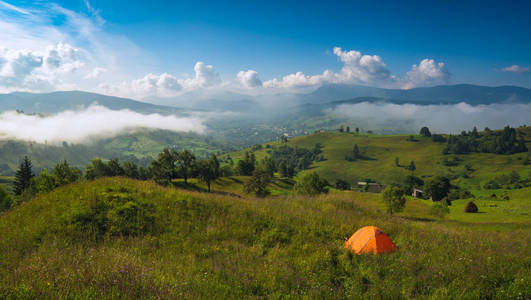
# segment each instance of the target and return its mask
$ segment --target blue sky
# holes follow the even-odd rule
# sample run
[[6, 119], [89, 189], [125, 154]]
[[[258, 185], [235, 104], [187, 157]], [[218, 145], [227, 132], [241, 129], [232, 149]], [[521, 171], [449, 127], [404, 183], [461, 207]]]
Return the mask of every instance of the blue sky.
[[[441, 84], [470, 83], [488, 85], [517, 85], [531, 88], [531, 22], [529, 17], [531, 2], [525, 1], [232, 1], [70, 1], [44, 2], [7, 0], [0, 3], [0, 55], [0, 91], [20, 90], [41, 91], [64, 89], [82, 89], [137, 98], [153, 96], [168, 97], [199, 89], [224, 90], [252, 93], [307, 90], [328, 83], [358, 84], [394, 88], [408, 88]], [[15, 66], [26, 66], [15, 73]]]

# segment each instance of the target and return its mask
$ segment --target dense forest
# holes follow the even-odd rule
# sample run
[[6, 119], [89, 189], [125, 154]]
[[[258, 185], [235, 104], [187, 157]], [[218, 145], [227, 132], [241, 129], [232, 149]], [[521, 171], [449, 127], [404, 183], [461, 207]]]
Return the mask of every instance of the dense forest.
[[455, 154], [478, 153], [512, 154], [516, 153], [527, 152], [528, 150], [525, 144], [525, 139], [518, 136], [516, 129], [507, 126], [501, 131], [493, 131], [486, 127], [484, 132], [479, 133], [475, 127], [473, 130], [468, 132], [464, 131], [459, 135], [450, 135], [447, 140], [447, 145], [442, 154]]

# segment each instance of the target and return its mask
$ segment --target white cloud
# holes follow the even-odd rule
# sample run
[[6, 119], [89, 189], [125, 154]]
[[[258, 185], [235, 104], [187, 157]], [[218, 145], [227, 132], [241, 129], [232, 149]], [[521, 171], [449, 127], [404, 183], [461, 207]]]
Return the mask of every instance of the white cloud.
[[476, 127], [480, 129], [487, 127], [494, 128], [502, 128], [507, 125], [516, 126], [529, 123], [529, 117], [531, 113], [531, 104], [495, 104], [474, 106], [466, 103], [461, 103], [450, 105], [428, 105], [381, 103], [362, 102], [362, 103], [340, 105], [327, 112], [337, 117], [346, 118], [355, 123], [357, 127], [372, 129], [377, 128], [390, 128], [395, 132], [416, 132], [423, 126], [428, 126], [432, 132], [443, 133], [460, 133], [463, 129]]
[[302, 72], [298, 72], [284, 76], [281, 80], [276, 78], [264, 82], [264, 87], [277, 88], [293, 88], [315, 86], [327, 83], [358, 84], [383, 84], [392, 81], [393, 79], [383, 60], [378, 55], [362, 55], [361, 52], [353, 50], [348, 51], [344, 51], [339, 47], [334, 47], [333, 52], [343, 64], [342, 69], [336, 73], [330, 70], [325, 70], [322, 74], [316, 75], [306, 75]]
[[71, 72], [82, 67], [85, 64], [81, 61], [80, 50], [75, 48], [68, 44], [64, 44], [60, 42], [55, 46], [48, 46], [45, 53], [43, 57], [43, 67], [51, 71], [56, 72]]
[[213, 65], [206, 65], [202, 62], [197, 62], [194, 67], [195, 76], [191, 78], [179, 79], [172, 75], [167, 73], [163, 73], [159, 75], [149, 73], [142, 78], [129, 81], [124, 81], [119, 84], [101, 84], [98, 91], [108, 94], [120, 96], [124, 96], [139, 99], [152, 96], [163, 97], [173, 97], [189, 91], [205, 88], [219, 87], [224, 84], [219, 75], [214, 69]]
[[187, 90], [192, 90], [197, 88], [206, 87], [210, 87], [221, 83], [221, 79], [218, 73], [214, 71], [214, 67], [211, 65], [207, 65], [203, 62], [199, 61], [194, 66], [195, 77], [181, 80], [178, 82]]
[[93, 69], [83, 78], [88, 79], [96, 79], [100, 78], [100, 76], [104, 73], [109, 71], [105, 68], [97, 67]]
[[55, 46], [48, 46], [44, 51], [18, 50], [14, 50], [6, 49], [0, 50], [0, 82], [0, 91], [12, 91], [16, 90], [37, 91], [43, 91], [52, 90], [65, 85], [61, 79], [62, 75], [70, 75], [75, 71], [83, 66], [79, 53], [79, 49], [75, 48], [68, 44], [59, 43]]
[[504, 72], [519, 73], [526, 73], [530, 71], [530, 68], [528, 67], [522, 67], [517, 65], [513, 65], [501, 69], [500, 72]]
[[58, 143], [65, 141], [76, 143], [88, 142], [94, 139], [112, 137], [141, 128], [168, 130], [178, 132], [194, 132], [201, 133], [205, 131], [204, 119], [200, 117], [178, 117], [173, 115], [165, 116], [158, 114], [143, 114], [127, 110], [111, 110], [99, 105], [92, 105], [87, 108], [75, 111], [71, 110], [48, 116], [28, 115], [12, 111], [0, 113], [0, 138], [14, 138], [28, 141]]
[[402, 88], [411, 88], [421, 86], [426, 86], [438, 84], [443, 84], [448, 82], [450, 75], [443, 62], [436, 63], [433, 59], [428, 59], [426, 58], [421, 61], [419, 65], [414, 64], [411, 70], [406, 74], [405, 81], [406, 81]]
[[[8, 53], [18, 53], [22, 56], [32, 55], [38, 58], [42, 58], [42, 64], [30, 70], [26, 69], [27, 78], [20, 73], [18, 77], [0, 78], [0, 92], [8, 92], [18, 90], [38, 92], [45, 92], [64, 89], [77, 89], [95, 91], [98, 85], [97, 81], [83, 79], [97, 79], [106, 69], [105, 82], [120, 82], [136, 73], [130, 70], [151, 64], [152, 58], [125, 37], [105, 32], [103, 26], [105, 22], [101, 17], [98, 9], [94, 8], [89, 2], [85, 1], [86, 10], [82, 12], [71, 11], [54, 3], [46, 2], [34, 2], [32, 6], [24, 7], [10, 5], [0, 2], [0, 56], [4, 56]], [[12, 62], [4, 57], [0, 57], [0, 72], [6, 73]]]
[[387, 68], [386, 65], [380, 57], [376, 55], [363, 55], [359, 52], [354, 50], [348, 51], [344, 51], [339, 47], [335, 47], [333, 50], [334, 54], [338, 56], [344, 65], [339, 74], [337, 74], [340, 79], [345, 82], [361, 82], [368, 83], [383, 80], [388, 80], [390, 77], [390, 72]]
[[241, 85], [247, 88], [251, 88], [258, 87], [262, 86], [262, 82], [259, 77], [258, 72], [251, 70], [243, 71], [238, 72], [236, 79], [240, 82]]

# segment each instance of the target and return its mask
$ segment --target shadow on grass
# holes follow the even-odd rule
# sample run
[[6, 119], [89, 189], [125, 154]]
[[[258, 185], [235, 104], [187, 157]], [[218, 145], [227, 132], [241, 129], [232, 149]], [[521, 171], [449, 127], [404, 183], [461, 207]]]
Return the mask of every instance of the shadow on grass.
[[405, 219], [413, 221], [430, 222], [434, 222], [437, 220], [426, 218], [420, 217], [406, 216], [402, 216], [403, 219]]
[[227, 177], [227, 179], [231, 180], [236, 183], [241, 183], [239, 184], [243, 183], [242, 181], [236, 178], [231, 177]]
[[377, 159], [362, 155], [359, 155], [361, 156], [357, 159], [359, 160], [363, 160], [372, 161], [377, 160]]
[[[208, 189], [203, 187], [201, 187], [194, 183], [174, 182], [172, 182], [172, 183], [174, 187], [184, 189], [190, 191], [200, 192], [204, 193], [208, 193]], [[219, 191], [212, 189], [211, 188], [210, 194], [216, 194], [220, 195], [231, 196], [241, 198], [241, 195], [236, 194], [234, 193], [223, 191]], [[236, 179], [234, 180], [238, 181], [240, 180]]]
[[173, 186], [176, 187], [183, 189], [192, 191], [205, 192], [208, 190], [206, 189], [201, 187], [194, 183], [190, 183], [190, 182], [187, 183], [180, 181], [178, 182], [172, 182]]

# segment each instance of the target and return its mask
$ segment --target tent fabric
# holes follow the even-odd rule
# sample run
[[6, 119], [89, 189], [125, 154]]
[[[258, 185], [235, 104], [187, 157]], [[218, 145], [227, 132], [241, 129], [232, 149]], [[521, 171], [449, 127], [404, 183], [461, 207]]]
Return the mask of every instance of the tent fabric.
[[367, 226], [360, 229], [353, 234], [345, 243], [345, 248], [349, 249], [353, 251], [357, 254], [370, 253], [374, 254], [379, 253], [393, 252], [399, 249], [392, 241], [387, 234], [377, 227], [373, 226]]

